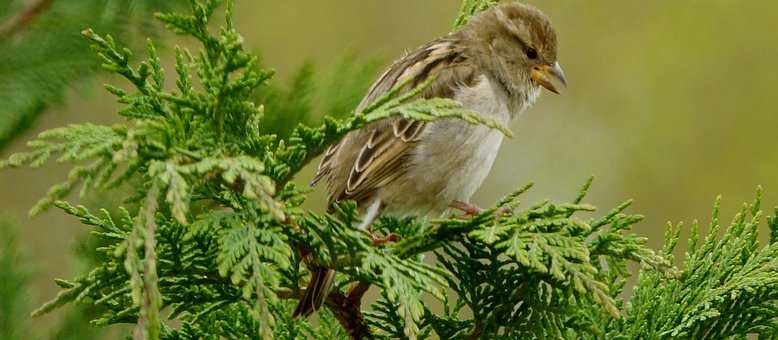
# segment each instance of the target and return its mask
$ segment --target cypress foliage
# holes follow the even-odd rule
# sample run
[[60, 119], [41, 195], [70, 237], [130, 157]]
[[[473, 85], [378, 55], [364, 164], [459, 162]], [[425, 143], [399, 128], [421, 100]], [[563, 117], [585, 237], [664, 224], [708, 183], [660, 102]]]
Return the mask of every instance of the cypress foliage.
[[[253, 55], [246, 53], [231, 20], [232, 1], [191, 0], [191, 14], [162, 13], [157, 17], [174, 31], [200, 41], [201, 50], [176, 49], [175, 89], [164, 87], [170, 76], [162, 69], [153, 44], [148, 42], [147, 58], [136, 66], [130, 62], [131, 53], [109, 37], [88, 30], [84, 32], [102, 61], [103, 68], [126, 78], [133, 90], [106, 86], [126, 107], [119, 112], [127, 122], [115, 126], [73, 125], [45, 132], [30, 144], [31, 151], [10, 156], [0, 167], [40, 166], [50, 158], [76, 164], [65, 182], [54, 186], [32, 213], [53, 205], [92, 228], [108, 260], [72, 280], [57, 280], [61, 293], [32, 314], [41, 315], [69, 303], [96, 305], [107, 311], [92, 322], [99, 325], [131, 323], [137, 337], [156, 339], [223, 338], [335, 339], [352, 337], [401, 338], [716, 338], [756, 334], [771, 338], [776, 337], [778, 249], [774, 238], [764, 246], [757, 241], [757, 228], [762, 217], [759, 200], [745, 207], [729, 226], [722, 228], [715, 212], [710, 234], [702, 238], [695, 225], [682, 269], [674, 267], [671, 253], [679, 239], [679, 227], [669, 227], [664, 249], [658, 253], [646, 247], [646, 239], [629, 232], [643, 217], [626, 213], [628, 201], [600, 217], [588, 217], [595, 208], [584, 203], [590, 180], [570, 203], [542, 202], [522, 209], [518, 200], [531, 186], [525, 186], [474, 217], [431, 220], [381, 218], [368, 233], [353, 227], [360, 223], [355, 204], [346, 201], [325, 215], [300, 208], [310, 190], [291, 181], [303, 167], [346, 133], [386, 117], [400, 116], [423, 120], [458, 119], [511, 132], [450, 100], [415, 98], [425, 85], [403, 94], [398, 87], [362, 111], [326, 119], [319, 126], [299, 125], [286, 134], [264, 123], [280, 119], [272, 109], [295, 107], [277, 103], [285, 96], [262, 94], [273, 73], [261, 68]], [[314, 323], [290, 316], [310, 273], [297, 250], [309, 249], [313, 264], [337, 269], [336, 286]], [[80, 186], [82, 193], [128, 186], [131, 192], [119, 214], [92, 211], [61, 200]], [[626, 301], [620, 296], [629, 273], [629, 262], [642, 265], [634, 295]], [[496, 2], [465, 0], [456, 25]], [[224, 4], [227, 19], [217, 31], [208, 26], [213, 14]], [[368, 287], [376, 287], [380, 296], [375, 302], [362, 298]], [[778, 231], [778, 218], [767, 217], [773, 237]], [[424, 302], [435, 301], [444, 307], [434, 309]], [[434, 253], [436, 262], [424, 258]]]
[[29, 311], [30, 297], [23, 293], [25, 286], [29, 283], [30, 271], [25, 265], [25, 256], [19, 248], [18, 234], [16, 226], [5, 216], [0, 215], [0, 267], [3, 271], [3, 280], [0, 280], [0, 338], [7, 339], [23, 338], [30, 335], [27, 331], [29, 323], [24, 315]]
[[89, 51], [87, 42], [78, 35], [84, 27], [92, 27], [103, 32], [109, 32], [124, 39], [130, 39], [136, 35], [153, 33], [149, 19], [152, 12], [181, 7], [182, 0], [163, 1], [145, 0], [93, 0], [71, 1], [36, 0], [22, 7], [23, 1], [4, 0], [0, 7], [0, 86], [0, 149], [32, 123], [44, 110], [61, 101], [68, 87], [91, 78], [99, 72], [99, 63]]

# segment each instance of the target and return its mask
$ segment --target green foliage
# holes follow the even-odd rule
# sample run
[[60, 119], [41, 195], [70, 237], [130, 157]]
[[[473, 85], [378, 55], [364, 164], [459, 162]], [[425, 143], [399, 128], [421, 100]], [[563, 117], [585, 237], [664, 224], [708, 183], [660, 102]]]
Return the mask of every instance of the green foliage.
[[264, 117], [261, 127], [262, 133], [276, 135], [280, 138], [288, 138], [297, 124], [314, 125], [319, 124], [320, 112], [328, 113], [329, 117], [344, 118], [357, 106], [371, 84], [380, 64], [374, 59], [364, 60], [353, 54], [347, 54], [340, 59], [333, 68], [323, 76], [317, 78], [316, 67], [311, 63], [306, 63], [294, 74], [290, 85], [286, 88], [270, 83], [261, 91], [255, 91], [252, 100], [257, 103], [263, 103], [265, 111], [273, 113]]
[[454, 28], [458, 28], [466, 24], [469, 18], [474, 15], [498, 4], [500, 0], [463, 0], [459, 14], [455, 20], [454, 24]]
[[[754, 203], [747, 205], [737, 214], [722, 236], [718, 236], [721, 227], [719, 219], [719, 199], [715, 204], [709, 232], [701, 243], [699, 229], [696, 223], [692, 226], [688, 250], [684, 258], [684, 272], [675, 280], [665, 281], [649, 270], [642, 272], [636, 287], [634, 296], [628, 309], [628, 317], [613, 325], [609, 333], [622, 335], [628, 338], [654, 338], [677, 337], [700, 339], [718, 339], [736, 335], [757, 334], [765, 338], [775, 338], [778, 334], [776, 301], [778, 301], [778, 245], [774, 242], [760, 246], [758, 240], [758, 229], [762, 218], [760, 190]], [[680, 228], [669, 226], [666, 239], [665, 256], [669, 257], [678, 241]], [[768, 217], [769, 226], [774, 230], [776, 216]]]
[[[344, 202], [325, 215], [301, 209], [308, 191], [292, 181], [305, 165], [348, 132], [384, 118], [400, 116], [420, 120], [459, 119], [511, 132], [448, 99], [417, 99], [428, 83], [403, 93], [403, 83], [359, 112], [340, 112], [311, 127], [311, 70], [304, 67], [288, 92], [268, 87], [272, 72], [260, 68], [255, 57], [243, 51], [242, 40], [231, 22], [232, 1], [191, 1], [192, 15], [164, 14], [157, 15], [172, 31], [193, 37], [203, 46], [198, 52], [177, 49], [175, 89], [169, 90], [153, 44], [148, 42], [147, 58], [137, 65], [131, 63], [131, 50], [119, 47], [112, 37], [85, 31], [106, 70], [127, 78], [133, 90], [106, 87], [126, 107], [119, 112], [128, 122], [117, 126], [73, 125], [43, 133], [30, 143], [31, 151], [11, 156], [0, 167], [39, 166], [51, 158], [76, 164], [65, 182], [54, 187], [32, 212], [54, 205], [93, 229], [103, 260], [72, 280], [57, 280], [61, 293], [32, 314], [41, 315], [71, 302], [100, 307], [104, 312], [93, 320], [96, 325], [135, 324], [135, 336], [153, 339], [230, 338], [332, 339], [369, 334], [377, 338], [634, 338], [743, 336], [754, 333], [775, 337], [775, 283], [778, 279], [775, 242], [759, 248], [755, 231], [760, 217], [758, 202], [745, 209], [719, 239], [717, 214], [711, 234], [700, 246], [696, 235], [683, 271], [673, 268], [670, 253], [679, 238], [672, 229], [661, 255], [646, 247], [646, 240], [628, 232], [642, 217], [625, 213], [630, 201], [595, 219], [581, 216], [595, 208], [583, 203], [590, 180], [571, 203], [544, 202], [520, 209], [519, 197], [531, 187], [525, 186], [475, 217], [432, 220], [381, 218], [368, 232], [354, 227], [361, 222], [354, 202]], [[327, 267], [337, 270], [336, 286], [315, 324], [290, 317], [309, 275], [307, 266]], [[129, 186], [124, 208], [112, 216], [106, 209], [96, 213], [60, 200], [81, 184], [82, 193]], [[635, 296], [626, 302], [619, 297], [629, 276], [628, 263], [642, 265]], [[459, 21], [491, 5], [492, 1], [465, 1]], [[227, 15], [223, 26], [216, 32], [208, 25], [215, 11], [226, 2]], [[342, 98], [325, 105], [340, 110], [355, 102], [354, 90], [347, 90]], [[362, 301], [354, 292], [375, 285], [381, 296], [375, 301]], [[282, 121], [307, 123], [284, 131]], [[444, 306], [441, 313], [424, 303], [436, 300]], [[775, 216], [767, 219], [774, 236], [778, 227]], [[436, 262], [424, 258], [434, 253]]]
[[[33, 257], [25, 250], [20, 241], [17, 223], [14, 223], [12, 218], [0, 215], [0, 270], [3, 274], [3, 278], [0, 282], [0, 339], [20, 339], [43, 335], [40, 330], [36, 330], [28, 318], [32, 307], [30, 303], [34, 294], [30, 288], [31, 278], [34, 274]], [[97, 339], [101, 330], [89, 325], [88, 321], [94, 315], [88, 306], [79, 306], [68, 309], [63, 318], [56, 326], [51, 336], [56, 339]]]
[[[127, 39], [134, 37], [137, 26], [143, 28], [139, 34], [152, 33], [148, 28], [150, 14], [160, 10], [169, 10], [178, 6], [182, 1], [122, 0], [111, 0], [107, 1], [87, 0], [72, 2], [54, 1], [31, 17], [28, 24], [17, 29], [0, 32], [0, 89], [0, 143], [0, 149], [13, 137], [29, 126], [44, 109], [60, 102], [69, 86], [88, 79], [99, 71], [99, 65], [89, 52], [87, 43], [78, 33], [85, 27], [91, 27]], [[0, 17], [6, 25], [12, 23], [15, 16], [23, 15], [26, 6], [17, 6], [21, 1], [4, 1], [0, 9]]]
[[24, 316], [27, 312], [30, 303], [29, 298], [24, 292], [29, 279], [30, 273], [23, 264], [25, 263], [19, 245], [16, 226], [4, 216], [0, 216], [0, 270], [3, 274], [3, 278], [0, 282], [0, 339], [18, 339], [29, 335], [28, 330], [28, 322]]

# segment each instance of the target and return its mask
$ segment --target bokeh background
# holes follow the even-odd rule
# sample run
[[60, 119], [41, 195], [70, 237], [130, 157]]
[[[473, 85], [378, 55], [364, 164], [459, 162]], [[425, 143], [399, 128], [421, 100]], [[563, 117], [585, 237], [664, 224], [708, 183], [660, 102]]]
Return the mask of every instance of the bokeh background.
[[[524, 199], [525, 203], [543, 199], [570, 200], [590, 175], [597, 176], [588, 202], [606, 210], [627, 199], [636, 200], [630, 211], [646, 215], [635, 231], [648, 237], [652, 246], [659, 248], [667, 221], [708, 222], [713, 199], [723, 194], [723, 219], [728, 221], [743, 202], [752, 200], [757, 185], [764, 185], [767, 208], [778, 204], [778, 114], [775, 101], [778, 84], [778, 3], [773, 1], [672, 0], [642, 1], [632, 0], [584, 1], [538, 0], [530, 2], [550, 15], [560, 38], [559, 58], [569, 78], [570, 87], [559, 96], [545, 93], [536, 106], [511, 127], [516, 135], [505, 144], [491, 175], [474, 200], [484, 206], [529, 181], [537, 185]], [[353, 67], [383, 67], [396, 57], [449, 31], [460, 2], [456, 0], [297, 0], [291, 1], [247, 0], [237, 2], [236, 21], [248, 47], [262, 56], [263, 64], [278, 70], [275, 82], [282, 85], [291, 82], [296, 70], [308, 62], [324, 74], [343, 61], [344, 55], [357, 56]], [[73, 255], [79, 240], [85, 238], [88, 229], [55, 210], [30, 219], [26, 212], [51, 185], [65, 179], [67, 166], [50, 165], [38, 170], [0, 171], [0, 212], [15, 219], [22, 262], [29, 267], [29, 279], [23, 289], [34, 307], [56, 294], [53, 278], [70, 276], [80, 268]], [[70, 83], [64, 96], [57, 103], [48, 106], [29, 129], [0, 150], [0, 158], [24, 149], [24, 143], [42, 130], [71, 123], [118, 123], [116, 112], [121, 106], [99, 86], [118, 79], [99, 76]], [[33, 338], [58, 338], [63, 317], [61, 313], [29, 321]], [[163, 43], [162, 54], [169, 67], [174, 44], [192, 45], [149, 26], [150, 32], [139, 30], [133, 35], [153, 34]], [[23, 96], [23, 89], [8, 85], [10, 70], [0, 68], [0, 87], [6, 96]], [[20, 10], [36, 1], [9, 1], [15, 6], [1, 5], [0, 10]], [[110, 194], [81, 200], [96, 207], [110, 199]], [[319, 188], [308, 204], [320, 210], [323, 194]], [[337, 91], [337, 82], [322, 82], [331, 91]], [[98, 18], [102, 13], [87, 14]]]

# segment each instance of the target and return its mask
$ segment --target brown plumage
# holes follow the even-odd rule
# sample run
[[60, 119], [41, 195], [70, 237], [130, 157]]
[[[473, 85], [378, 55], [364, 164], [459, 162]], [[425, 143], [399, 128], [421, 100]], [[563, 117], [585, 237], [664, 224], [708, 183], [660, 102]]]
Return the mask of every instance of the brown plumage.
[[[399, 118], [380, 121], [348, 134], [324, 154], [312, 184], [326, 178], [330, 204], [345, 200], [355, 200], [364, 218], [363, 226], [369, 225], [378, 214], [409, 215], [442, 214], [453, 201], [467, 202], [489, 172], [503, 137], [498, 131], [452, 119], [446, 119], [428, 123]], [[425, 98], [451, 98], [459, 101], [466, 107], [502, 122], [507, 123], [532, 104], [542, 87], [558, 92], [551, 78], [566, 82], [556, 60], [556, 35], [546, 16], [533, 7], [512, 3], [494, 8], [474, 17], [461, 29], [425, 45], [397, 61], [375, 82], [355, 111], [360, 112], [376, 99], [397, 85], [409, 81], [403, 91], [407, 91], [433, 77], [435, 82], [419, 96]], [[305, 295], [295, 311], [295, 316], [309, 314], [320, 307], [329, 291], [334, 274], [328, 268], [313, 268], [312, 278]]]
[[[376, 190], [394, 181], [406, 170], [407, 158], [425, 127], [426, 123], [400, 118], [395, 118], [376, 123], [366, 128], [350, 133], [339, 142], [330, 147], [322, 160], [312, 183], [314, 184], [328, 175], [329, 204], [344, 200], [354, 200], [361, 204], [370, 199]], [[472, 86], [477, 76], [476, 69], [458, 45], [458, 33], [432, 42], [394, 63], [371, 88], [355, 111], [360, 112], [373, 101], [398, 84], [409, 81], [408, 90], [434, 76], [439, 78], [420, 96], [424, 98], [440, 97], [452, 98], [454, 94], [454, 84]], [[351, 150], [352, 146], [360, 146], [359, 151]], [[349, 163], [348, 167], [340, 166]]]

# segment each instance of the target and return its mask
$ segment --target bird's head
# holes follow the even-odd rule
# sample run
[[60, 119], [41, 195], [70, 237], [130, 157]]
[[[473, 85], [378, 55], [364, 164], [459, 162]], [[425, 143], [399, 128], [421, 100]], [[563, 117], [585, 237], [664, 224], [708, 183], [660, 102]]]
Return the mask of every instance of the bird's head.
[[475, 57], [484, 69], [489, 70], [494, 78], [512, 94], [535, 92], [541, 86], [555, 93], [559, 93], [559, 84], [566, 86], [566, 78], [557, 59], [557, 36], [547, 16], [534, 7], [518, 3], [510, 3], [490, 9], [471, 19], [463, 31], [475, 47]]

